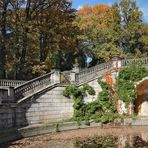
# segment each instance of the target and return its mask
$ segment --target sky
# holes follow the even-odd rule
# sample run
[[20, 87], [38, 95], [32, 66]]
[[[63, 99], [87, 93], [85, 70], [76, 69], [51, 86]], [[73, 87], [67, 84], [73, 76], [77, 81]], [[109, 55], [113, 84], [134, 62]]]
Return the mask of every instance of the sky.
[[[114, 2], [118, 2], [121, 0], [72, 0], [73, 2], [73, 7], [77, 9], [81, 8], [84, 4], [90, 5], [91, 6], [97, 4], [107, 4], [111, 6]], [[143, 19], [145, 23], [148, 23], [148, 0], [136, 0], [137, 2], [137, 4], [139, 8], [143, 13], [144, 17], [143, 15]]]

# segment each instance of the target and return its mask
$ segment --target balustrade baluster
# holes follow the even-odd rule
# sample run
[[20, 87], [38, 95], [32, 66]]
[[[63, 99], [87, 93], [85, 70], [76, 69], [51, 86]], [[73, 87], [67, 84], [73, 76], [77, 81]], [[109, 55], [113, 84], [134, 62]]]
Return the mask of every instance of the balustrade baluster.
[[33, 93], [38, 90], [43, 88], [44, 87], [48, 85], [50, 85], [51, 81], [50, 76], [51, 76], [51, 72], [50, 74], [45, 75], [38, 78], [32, 80], [25, 83], [23, 83], [25, 84], [21, 86], [20, 84], [20, 86], [15, 88], [15, 97], [16, 95], [17, 99], [21, 99], [23, 95], [23, 97], [24, 97], [32, 93]]

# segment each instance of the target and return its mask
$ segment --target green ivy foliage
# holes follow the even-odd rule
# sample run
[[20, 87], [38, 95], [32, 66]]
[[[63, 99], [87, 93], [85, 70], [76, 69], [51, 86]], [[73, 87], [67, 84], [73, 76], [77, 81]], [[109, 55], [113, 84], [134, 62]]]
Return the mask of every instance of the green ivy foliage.
[[63, 93], [63, 95], [66, 97], [70, 97], [68, 98], [72, 97], [74, 102], [73, 106], [74, 110], [73, 119], [77, 121], [89, 120], [89, 118], [90, 117], [86, 116], [86, 104], [84, 104], [84, 99], [83, 99], [85, 94], [88, 93], [90, 95], [95, 95], [95, 92], [93, 88], [87, 84], [85, 84], [80, 88], [79, 88], [75, 85], [70, 85], [67, 87], [66, 88]]
[[99, 82], [102, 88], [102, 92], [99, 94], [98, 99], [90, 103], [85, 104], [84, 101], [84, 97], [87, 92], [90, 95], [95, 95], [95, 92], [93, 88], [87, 84], [85, 84], [80, 88], [79, 88], [75, 85], [71, 85], [67, 87], [63, 93], [64, 96], [68, 97], [72, 97], [74, 102], [73, 106], [74, 110], [73, 119], [77, 121], [85, 121], [88, 126], [89, 124], [89, 120], [93, 120], [97, 122], [102, 122], [104, 123], [112, 121], [116, 118], [116, 109], [115, 104], [113, 100], [110, 96], [110, 93], [111, 89], [109, 85], [107, 83], [100, 80], [99, 81]]
[[127, 67], [121, 69], [117, 78], [116, 85], [116, 91], [118, 98], [119, 98], [125, 102], [126, 107], [128, 107], [129, 103], [135, 99], [137, 94], [137, 91], [135, 87], [135, 82], [142, 80], [144, 77], [148, 76], [148, 70], [146, 70], [142, 63], [136, 63], [134, 62], [132, 63]]
[[117, 113], [116, 106], [115, 102], [113, 97], [111, 97], [111, 88], [107, 83], [102, 81], [99, 79], [98, 81], [101, 86], [102, 90], [102, 92], [100, 92], [98, 97], [98, 101], [100, 105], [101, 110], [100, 117], [100, 121], [104, 123], [107, 122], [113, 121], [117, 116], [116, 113]]
[[92, 87], [85, 83], [81, 89], [81, 91], [85, 93], [87, 91], [89, 95], [95, 95], [95, 91]]
[[119, 117], [120, 117], [117, 113], [116, 102], [117, 98], [118, 98], [119, 98], [125, 102], [126, 106], [127, 107], [131, 101], [135, 99], [137, 94], [136, 89], [134, 83], [141, 80], [142, 79], [147, 76], [148, 76], [148, 70], [145, 69], [142, 64], [138, 63], [133, 63], [127, 67], [121, 69], [118, 76], [116, 83], [116, 87], [115, 92], [116, 90], [117, 97], [112, 97], [111, 92], [112, 92], [112, 88], [105, 82], [100, 79], [98, 79], [98, 83], [99, 83], [102, 89], [98, 96], [98, 99], [90, 103], [85, 104], [84, 101], [84, 97], [87, 92], [90, 95], [95, 95], [95, 92], [93, 88], [87, 84], [85, 84], [81, 87], [79, 88], [75, 85], [71, 85], [67, 86], [63, 93], [64, 96], [69, 98], [72, 97], [74, 102], [73, 106], [74, 110], [73, 119], [79, 122], [80, 124], [80, 121], [85, 121], [88, 126], [90, 122], [88, 121], [93, 120], [96, 122], [100, 122], [105, 123], [110, 122]]

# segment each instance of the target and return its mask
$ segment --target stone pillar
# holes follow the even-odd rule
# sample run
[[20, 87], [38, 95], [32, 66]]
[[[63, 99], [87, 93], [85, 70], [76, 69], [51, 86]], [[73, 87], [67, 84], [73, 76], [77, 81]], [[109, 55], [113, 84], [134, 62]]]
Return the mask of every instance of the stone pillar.
[[132, 115], [133, 113], [133, 103], [131, 102], [126, 109], [125, 103], [121, 100], [118, 100], [117, 103], [117, 107], [118, 113], [122, 115], [123, 114], [127, 114]]
[[54, 69], [50, 72], [54, 72], [51, 74], [51, 82], [55, 84], [58, 83], [60, 83], [60, 70]]
[[14, 87], [9, 87], [8, 91], [8, 95], [10, 102], [14, 103], [16, 101], [15, 98], [14, 91]]
[[74, 64], [74, 66], [70, 74], [70, 80], [71, 84], [75, 84], [76, 82], [76, 74], [79, 73], [80, 70], [79, 69], [78, 64]]
[[118, 75], [119, 70], [121, 67], [121, 59], [119, 55], [113, 55], [112, 58], [112, 77], [114, 85], [116, 82], [116, 78]]
[[121, 66], [121, 59], [119, 55], [113, 55], [112, 58], [112, 62], [113, 68], [114, 68], [118, 71], [119, 68], [120, 70]]
[[72, 71], [76, 73], [79, 73], [80, 69], [78, 64], [74, 64], [73, 67]]
[[125, 107], [125, 103], [121, 100], [118, 100], [117, 103], [117, 107], [118, 113], [122, 115], [123, 114], [127, 114], [128, 113], [128, 109]]
[[76, 73], [72, 71], [70, 74], [70, 80], [71, 84], [75, 84], [76, 82]]

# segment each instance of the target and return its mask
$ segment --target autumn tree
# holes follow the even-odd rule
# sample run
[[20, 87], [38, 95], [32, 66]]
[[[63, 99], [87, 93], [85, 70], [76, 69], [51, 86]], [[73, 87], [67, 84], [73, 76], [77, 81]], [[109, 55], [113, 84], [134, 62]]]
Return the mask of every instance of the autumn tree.
[[[81, 30], [82, 30], [83, 34], [81, 37], [84, 41], [89, 43], [89, 46], [95, 54], [97, 58], [102, 58], [106, 60], [107, 61], [110, 55], [113, 51], [117, 53], [118, 49], [116, 46], [113, 36], [114, 33], [115, 35], [115, 31], [111, 27], [114, 22], [114, 16], [112, 8], [107, 5], [102, 4], [100, 5], [96, 5], [92, 7], [86, 6], [82, 7], [78, 12], [78, 17], [76, 21]], [[88, 13], [86, 13], [87, 9], [88, 11]], [[86, 12], [84, 14], [83, 11], [85, 11]], [[86, 49], [88, 48], [86, 47], [85, 47]]]
[[[110, 59], [113, 54], [118, 54], [122, 57], [136, 56], [138, 57], [144, 53], [146, 53], [147, 44], [146, 41], [146, 30], [144, 25], [143, 27], [142, 17], [142, 13], [137, 6], [136, 1], [132, 0], [122, 0], [118, 3], [114, 3], [111, 7], [106, 5], [96, 5], [91, 7], [89, 6], [85, 6], [78, 10], [78, 16], [76, 20], [77, 24], [80, 28], [83, 33], [80, 37], [82, 40], [82, 42], [88, 43], [90, 49], [95, 53], [96, 57], [100, 59], [100, 58], [105, 60], [106, 62]], [[86, 50], [88, 46], [85, 46]]]
[[76, 44], [76, 40], [75, 33], [77, 34], [77, 27], [73, 25], [73, 21], [75, 18], [75, 9], [73, 9], [70, 1], [64, 0], [43, 0], [39, 1], [33, 0], [10, 0], [8, 1], [4, 0], [3, 3], [1, 1], [0, 9], [2, 10], [0, 13], [1, 18], [0, 23], [2, 32], [0, 35], [2, 41], [0, 51], [1, 55], [0, 62], [1, 68], [0, 72], [1, 78], [26, 79], [31, 79], [33, 75], [32, 72], [36, 75], [48, 72], [57, 65], [61, 68], [60, 63], [55, 57], [62, 58], [62, 55], [67, 56], [68, 53], [74, 52]]

